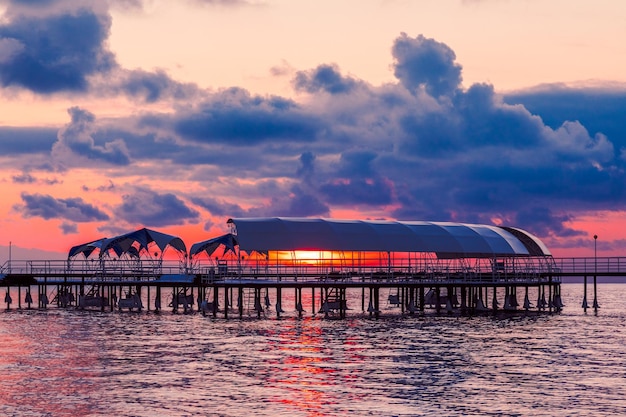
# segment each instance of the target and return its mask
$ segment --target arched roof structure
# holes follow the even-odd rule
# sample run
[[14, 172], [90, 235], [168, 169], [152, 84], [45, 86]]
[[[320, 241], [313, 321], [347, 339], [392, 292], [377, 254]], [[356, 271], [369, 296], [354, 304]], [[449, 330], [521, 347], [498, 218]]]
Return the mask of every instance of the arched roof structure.
[[237, 253], [235, 248], [238, 244], [236, 236], [232, 234], [227, 234], [222, 236], [221, 236], [207, 240], [202, 242], [194, 243], [191, 248], [189, 254], [192, 259], [203, 252], [210, 256], [223, 244], [225, 252], [232, 251], [230, 252]]
[[510, 228], [487, 225], [441, 222], [413, 221], [374, 221], [275, 217], [277, 218], [229, 218], [228, 223], [235, 226], [240, 249], [246, 251], [309, 250], [397, 252], [426, 252], [435, 253], [438, 258], [533, 256], [551, 256], [550, 251], [538, 238], [527, 232], [517, 228]]
[[75, 246], [69, 250], [68, 258], [71, 258], [81, 253], [87, 258], [98, 248], [100, 258], [112, 250], [118, 257], [124, 254], [127, 254], [133, 257], [138, 257], [143, 250], [148, 250], [149, 245], [154, 243], [159, 249], [162, 254], [167, 247], [171, 247], [181, 255], [186, 256], [187, 252], [185, 243], [179, 237], [144, 228], [136, 231], [110, 238], [105, 238], [84, 244]]
[[95, 251], [101, 249], [102, 244], [107, 238], [102, 238], [94, 241], [74, 246], [70, 249], [68, 254], [68, 258], [72, 258], [79, 254], [83, 254], [86, 259]]

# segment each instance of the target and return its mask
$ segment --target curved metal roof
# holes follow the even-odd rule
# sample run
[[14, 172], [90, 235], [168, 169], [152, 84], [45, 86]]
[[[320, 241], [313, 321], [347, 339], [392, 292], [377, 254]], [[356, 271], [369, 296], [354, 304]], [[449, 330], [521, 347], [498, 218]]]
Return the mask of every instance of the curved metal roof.
[[231, 218], [227, 222], [235, 225], [240, 249], [247, 251], [292, 250], [378, 251], [385, 252], [431, 252], [442, 258], [516, 256], [551, 256], [548, 248], [536, 237], [518, 228], [509, 228], [487, 225], [441, 222], [413, 221], [375, 221], [275, 217], [275, 218]]

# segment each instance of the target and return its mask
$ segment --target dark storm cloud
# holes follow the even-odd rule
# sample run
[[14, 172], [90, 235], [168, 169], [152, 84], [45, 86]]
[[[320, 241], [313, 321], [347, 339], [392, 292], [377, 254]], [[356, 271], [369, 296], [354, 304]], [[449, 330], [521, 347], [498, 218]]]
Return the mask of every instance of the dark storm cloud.
[[582, 232], [575, 230], [564, 225], [566, 223], [573, 220], [573, 216], [566, 214], [558, 215], [554, 213], [548, 207], [539, 207], [527, 206], [517, 210], [515, 221], [519, 227], [531, 227], [536, 234], [540, 236], [555, 236], [565, 238], [580, 236], [586, 234]]
[[228, 202], [219, 199], [195, 197], [191, 199], [193, 203], [205, 209], [215, 216], [234, 217], [271, 217], [275, 216], [294, 217], [321, 216], [328, 216], [330, 209], [328, 205], [313, 192], [312, 192], [305, 186], [293, 185], [287, 188], [279, 187], [279, 192], [273, 191], [270, 201], [266, 204], [252, 207], [246, 209], [242, 208], [240, 204]]
[[364, 205], [383, 206], [391, 203], [393, 198], [393, 184], [378, 175], [374, 166], [377, 154], [369, 151], [350, 151], [342, 154], [338, 165], [335, 169], [332, 179], [320, 185], [319, 190], [327, 199], [329, 203], [343, 205]]
[[216, 95], [211, 101], [203, 103], [198, 110], [178, 115], [175, 124], [175, 131], [184, 138], [207, 143], [221, 143], [225, 145], [243, 146], [254, 145], [268, 140], [279, 141], [313, 141], [320, 127], [316, 118], [304, 112], [292, 101], [276, 97], [269, 97], [251, 96], [247, 91], [239, 89], [231, 89]]
[[456, 55], [451, 48], [444, 44], [420, 35], [416, 38], [410, 38], [404, 32], [394, 43], [392, 52], [395, 59], [394, 68], [394, 74], [409, 91], [415, 91], [422, 86], [427, 93], [435, 97], [451, 94], [459, 88], [462, 80], [461, 73], [462, 66], [455, 63]]
[[57, 199], [49, 195], [22, 193], [21, 197], [24, 204], [15, 206], [15, 209], [21, 212], [24, 217], [40, 217], [47, 220], [52, 219], [64, 219], [76, 222], [104, 221], [109, 219], [108, 215], [93, 205], [85, 202], [80, 198]]
[[[403, 33], [392, 45], [396, 81], [378, 87], [342, 74], [336, 65], [323, 65], [297, 73], [293, 87], [309, 94], [302, 104], [283, 97], [253, 95], [240, 87], [196, 96], [195, 87], [179, 84], [163, 72], [117, 71], [111, 90], [152, 102], [168, 98], [178, 99], [173, 113], [146, 113], [137, 118], [99, 122], [89, 111], [76, 107], [70, 109], [71, 122], [60, 130], [52, 155], [67, 166], [101, 164], [153, 178], [181, 172], [215, 192], [215, 197], [193, 198], [192, 203], [215, 216], [327, 216], [335, 210], [366, 208], [368, 212], [402, 219], [501, 222], [526, 228], [539, 236], [562, 236], [578, 240], [580, 233], [566, 226], [578, 213], [596, 209], [622, 210], [626, 201], [626, 139], [623, 126], [626, 92], [534, 91], [501, 97], [490, 84], [476, 84], [462, 88], [461, 65], [455, 62], [455, 54], [448, 45], [420, 36], [412, 38]], [[199, 221], [200, 214], [175, 195], [141, 188], [125, 196], [115, 215], [129, 223], [157, 226]], [[0, 130], [0, 148], [11, 154], [27, 153], [29, 147], [19, 139], [33, 136], [34, 152], [46, 152], [53, 142], [47, 130], [18, 131]], [[9, 42], [1, 46], [5, 52], [20, 45]], [[28, 181], [26, 174], [13, 180]]]
[[[72, 155], [79, 155], [91, 160], [99, 160], [116, 165], [128, 165], [130, 162], [130, 156], [124, 140], [120, 138], [115, 138], [100, 145], [95, 143], [93, 134], [96, 129], [95, 124], [95, 117], [92, 113], [74, 106], [68, 110], [72, 121], [59, 131], [58, 136], [58, 141], [54, 146], [53, 150], [56, 156], [63, 160], [67, 163], [71, 163]], [[71, 154], [67, 155], [68, 150]]]
[[[241, 89], [230, 89], [214, 95], [198, 108], [179, 112], [169, 120], [144, 118], [145, 124], [162, 130], [174, 124], [176, 133], [197, 143], [197, 149], [186, 159], [189, 164], [213, 164], [219, 172], [246, 178], [289, 178], [288, 184], [267, 191], [263, 196], [269, 203], [244, 209], [238, 201], [219, 199], [194, 203], [219, 216], [324, 215], [334, 208], [376, 207], [382, 212], [393, 206], [392, 216], [406, 220], [415, 219], [490, 222], [495, 218], [505, 222], [523, 222], [525, 227], [539, 235], [560, 233], [571, 238], [577, 235], [564, 225], [578, 211], [621, 206], [626, 200], [625, 161], [618, 156], [620, 151], [600, 130], [590, 133], [583, 124], [574, 120], [564, 120], [554, 126], [546, 125], [540, 117], [519, 104], [509, 104], [487, 84], [476, 84], [461, 89], [461, 66], [455, 62], [454, 52], [446, 45], [421, 36], [413, 39], [404, 34], [395, 41], [393, 51], [398, 83], [375, 87], [342, 75], [336, 66], [321, 65], [312, 70], [299, 72], [294, 81], [296, 87], [311, 94], [309, 104], [300, 106], [286, 99], [253, 96]], [[536, 218], [523, 212], [529, 206], [551, 208], [549, 214], [535, 209]], [[233, 194], [250, 195], [244, 189]], [[172, 153], [182, 157], [186, 152]]]
[[542, 87], [519, 92], [505, 94], [504, 101], [510, 104], [521, 104], [529, 111], [541, 117], [545, 124], [555, 129], [562, 125], [566, 121], [578, 121], [592, 133], [601, 132], [607, 136], [618, 148], [626, 147], [626, 123], [626, 86], [577, 88], [560, 85], [546, 85]]
[[73, 14], [64, 14], [41, 17], [41, 18], [24, 15], [15, 16], [6, 23], [0, 26], [0, 83], [6, 87], [12, 86], [27, 89], [40, 94], [48, 94], [65, 91], [74, 92], [82, 92], [87, 90], [89, 76], [98, 73], [107, 72], [116, 65], [113, 55], [105, 48], [105, 41], [108, 37], [111, 23], [110, 17], [96, 14], [86, 9], [82, 9]]
[[43, 153], [49, 153], [53, 145], [56, 140], [57, 130], [49, 128], [23, 127], [0, 127], [0, 155], [13, 155]]
[[359, 83], [355, 80], [341, 75], [337, 67], [332, 65], [319, 65], [316, 69], [309, 71], [298, 71], [293, 82], [295, 89], [312, 93], [324, 91], [330, 94], [341, 94], [351, 92]]
[[[190, 98], [198, 91], [198, 87], [193, 84], [186, 84], [180, 83], [174, 80], [166, 73], [162, 70], [157, 70], [151, 72], [140, 70], [135, 70], [131, 71], [120, 71], [118, 78], [119, 90], [127, 95], [131, 97], [140, 99], [148, 103], [154, 103], [165, 98], [171, 98], [180, 100]], [[112, 89], [110, 85], [104, 88]]]
[[172, 225], [180, 225], [188, 222], [195, 223], [199, 220], [199, 213], [195, 210], [187, 206], [185, 202], [172, 193], [161, 193], [145, 188], [137, 188], [133, 193], [122, 196], [122, 203], [115, 208], [116, 217], [125, 221], [131, 224], [139, 224], [148, 227], [160, 227]]

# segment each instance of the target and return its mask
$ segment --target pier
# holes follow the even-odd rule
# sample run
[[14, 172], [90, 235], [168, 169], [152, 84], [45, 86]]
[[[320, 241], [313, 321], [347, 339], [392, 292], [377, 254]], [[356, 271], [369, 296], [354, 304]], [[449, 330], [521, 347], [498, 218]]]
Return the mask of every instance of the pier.
[[180, 238], [145, 229], [109, 239], [105, 238], [71, 248], [67, 260], [11, 260], [0, 267], [0, 286], [4, 288], [5, 308], [73, 308], [102, 310], [198, 312], [213, 317], [275, 316], [279, 318], [289, 312], [301, 318], [304, 314], [343, 318], [356, 312], [374, 317], [384, 314], [424, 314], [428, 311], [441, 314], [473, 314], [504, 311], [554, 312], [562, 310], [561, 279], [565, 276], [579, 276], [585, 279], [585, 296], [582, 307], [587, 310], [587, 280], [593, 280], [593, 309], [598, 309], [596, 282], [598, 276], [626, 276], [626, 258], [553, 258], [543, 243], [533, 236], [519, 229], [490, 226], [424, 222], [373, 222], [275, 218], [271, 219], [230, 219], [231, 233], [194, 244], [188, 251]]

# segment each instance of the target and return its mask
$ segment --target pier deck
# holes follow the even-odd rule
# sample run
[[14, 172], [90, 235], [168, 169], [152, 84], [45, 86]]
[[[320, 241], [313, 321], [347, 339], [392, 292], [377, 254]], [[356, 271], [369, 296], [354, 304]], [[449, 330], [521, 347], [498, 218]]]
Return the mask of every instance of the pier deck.
[[[350, 289], [362, 289], [362, 310], [377, 316], [380, 311], [380, 291], [384, 289], [395, 290], [395, 295], [388, 298], [405, 313], [423, 312], [425, 308], [470, 310], [518, 310], [517, 289], [525, 292], [523, 308], [550, 311], [560, 311], [560, 284], [563, 276], [582, 276], [592, 278], [599, 276], [626, 276], [626, 258], [605, 258], [555, 258], [550, 268], [487, 268], [483, 265], [474, 268], [452, 269], [444, 266], [438, 270], [432, 267], [427, 271], [392, 265], [345, 268], [310, 266], [278, 265], [261, 268], [236, 262], [224, 263], [214, 267], [200, 266], [189, 268], [177, 262], [136, 262], [132, 265], [114, 262], [96, 264], [87, 261], [69, 264], [65, 261], [13, 261], [0, 267], [0, 286], [6, 287], [5, 303], [11, 308], [12, 294], [18, 296], [17, 303], [20, 309], [24, 293], [39, 307], [94, 307], [113, 310], [124, 293], [146, 298], [142, 291], [147, 288], [147, 304], [150, 311], [151, 288], [156, 310], [160, 309], [161, 289], [165, 288], [188, 303], [173, 303], [173, 307], [195, 308], [214, 315], [220, 310], [227, 317], [227, 310], [219, 309], [219, 303], [232, 304], [233, 291], [243, 294], [247, 291], [254, 292], [253, 310], [258, 313], [262, 292], [271, 289], [278, 305], [282, 290], [296, 290], [296, 308], [303, 289], [312, 290], [314, 302], [318, 290], [318, 311], [338, 310], [344, 317], [346, 308], [345, 290]], [[83, 304], [86, 296], [103, 299], [93, 305]], [[72, 298], [62, 301], [59, 294], [76, 294]], [[38, 286], [37, 294], [30, 295], [30, 286]], [[531, 298], [537, 303], [529, 303], [529, 288], [532, 292]], [[504, 303], [496, 301], [498, 297], [504, 299]]]

